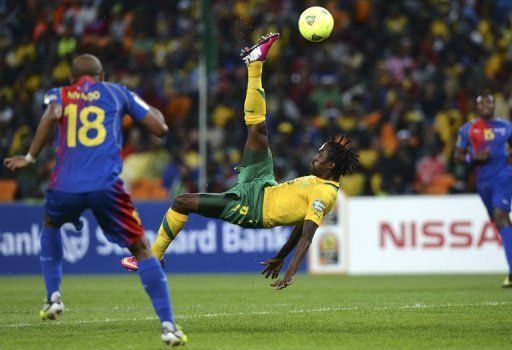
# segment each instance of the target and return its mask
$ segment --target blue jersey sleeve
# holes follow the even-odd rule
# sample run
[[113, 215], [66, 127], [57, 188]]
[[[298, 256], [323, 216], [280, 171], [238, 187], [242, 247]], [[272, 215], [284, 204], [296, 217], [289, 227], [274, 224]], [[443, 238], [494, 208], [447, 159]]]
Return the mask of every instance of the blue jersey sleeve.
[[507, 143], [512, 146], [512, 123], [510, 121], [506, 121], [507, 137]]
[[60, 88], [53, 88], [48, 91], [45, 94], [43, 98], [43, 103], [42, 107], [43, 111], [47, 108], [49, 104], [53, 103], [62, 104], [62, 100]]
[[117, 84], [120, 88], [126, 99], [127, 104], [126, 107], [126, 112], [131, 115], [134, 120], [139, 121], [143, 119], [147, 115], [150, 110], [150, 106], [144, 101], [135, 93], [131, 91], [123, 85]]
[[456, 144], [456, 147], [459, 148], [467, 149], [469, 145], [469, 130], [470, 124], [466, 123], [459, 129], [458, 136]]

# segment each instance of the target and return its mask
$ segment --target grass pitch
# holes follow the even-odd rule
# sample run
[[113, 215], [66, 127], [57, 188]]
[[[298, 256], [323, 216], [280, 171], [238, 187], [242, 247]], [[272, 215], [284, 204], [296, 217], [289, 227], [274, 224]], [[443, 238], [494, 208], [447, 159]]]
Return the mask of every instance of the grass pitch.
[[[255, 274], [251, 275], [181, 275], [169, 277], [175, 315], [189, 337], [188, 349], [467, 349], [503, 349], [512, 347], [512, 290], [504, 290], [499, 286], [503, 276], [489, 275], [437, 276], [393, 276], [373, 277], [313, 276], [299, 275], [292, 286], [282, 291], [270, 289], [266, 280]], [[159, 324], [136, 274], [89, 276], [65, 276], [62, 288], [66, 312], [58, 322], [39, 321], [38, 314], [44, 292], [42, 277], [0, 277], [0, 349], [161, 349]]]

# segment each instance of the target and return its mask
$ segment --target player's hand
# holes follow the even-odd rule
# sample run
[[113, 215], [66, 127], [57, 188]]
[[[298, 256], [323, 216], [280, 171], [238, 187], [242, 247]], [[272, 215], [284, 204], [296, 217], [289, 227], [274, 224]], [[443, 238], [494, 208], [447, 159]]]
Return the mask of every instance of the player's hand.
[[488, 161], [490, 157], [490, 153], [488, 149], [485, 149], [475, 153], [472, 158], [473, 160], [473, 161], [482, 163]]
[[13, 171], [19, 170], [24, 168], [30, 164], [26, 159], [24, 156], [15, 156], [13, 157], [9, 157], [4, 159], [4, 166], [10, 170]]
[[260, 263], [265, 266], [265, 267], [261, 273], [263, 276], [264, 274], [267, 279], [270, 275], [272, 280], [278, 277], [280, 271], [284, 264], [284, 259], [278, 258], [272, 258]]
[[278, 280], [271, 284], [272, 287], [276, 287], [276, 290], [280, 290], [285, 288], [293, 283], [293, 276], [286, 274], [282, 280]]

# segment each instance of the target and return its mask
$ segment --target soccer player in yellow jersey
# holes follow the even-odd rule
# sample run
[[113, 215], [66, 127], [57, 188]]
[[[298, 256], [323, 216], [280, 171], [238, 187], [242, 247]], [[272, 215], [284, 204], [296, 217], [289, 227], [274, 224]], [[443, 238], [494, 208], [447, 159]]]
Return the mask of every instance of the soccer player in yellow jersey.
[[[218, 218], [243, 227], [256, 228], [269, 228], [277, 226], [295, 226], [290, 237], [276, 256], [262, 263], [266, 266], [262, 272], [266, 277], [277, 278], [286, 257], [296, 245], [297, 248], [284, 277], [271, 285], [279, 289], [283, 289], [292, 283], [292, 279], [307, 251], [317, 228], [326, 214], [332, 209], [337, 197], [340, 176], [352, 173], [358, 165], [358, 156], [353, 148], [347, 146], [348, 140], [342, 138], [337, 141], [333, 139], [322, 146], [315, 155], [310, 165], [311, 175], [298, 178], [278, 185], [274, 178], [273, 161], [269, 146], [267, 127], [265, 121], [266, 110], [265, 95], [261, 81], [263, 63], [271, 46], [280, 36], [276, 33], [271, 33], [263, 37], [254, 47], [243, 49], [241, 55], [248, 68], [248, 83], [244, 109], [248, 134], [238, 178], [237, 184], [227, 192], [215, 194], [205, 193], [184, 194], [177, 196], [172, 206], [167, 212], [158, 231], [158, 236], [152, 247], [153, 254], [161, 261], [169, 245], [186, 223], [190, 213], [195, 213], [208, 217]], [[122, 259], [122, 264], [126, 269], [137, 270], [138, 264], [133, 256]]]

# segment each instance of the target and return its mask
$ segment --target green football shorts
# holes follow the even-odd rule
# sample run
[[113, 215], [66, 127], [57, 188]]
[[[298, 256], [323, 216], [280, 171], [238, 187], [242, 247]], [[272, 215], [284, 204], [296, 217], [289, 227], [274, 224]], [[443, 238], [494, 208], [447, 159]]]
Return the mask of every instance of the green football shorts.
[[269, 151], [265, 160], [244, 166], [238, 167], [239, 174], [236, 185], [224, 193], [230, 200], [220, 215], [221, 219], [246, 228], [263, 228], [262, 212], [265, 187], [277, 185], [274, 175], [274, 168], [272, 155]]

